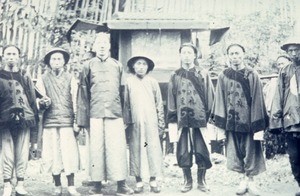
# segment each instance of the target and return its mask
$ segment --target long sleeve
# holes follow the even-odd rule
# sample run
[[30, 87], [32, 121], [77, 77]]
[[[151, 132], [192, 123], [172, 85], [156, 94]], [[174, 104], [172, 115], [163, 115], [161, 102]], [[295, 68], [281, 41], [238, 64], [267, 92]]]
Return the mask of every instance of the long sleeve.
[[46, 91], [42, 77], [39, 77], [36, 83], [36, 87], [39, 92], [42, 96], [46, 96]]
[[76, 120], [77, 108], [77, 103], [76, 105], [77, 100], [78, 84], [78, 79], [77, 81], [75, 77], [72, 77], [71, 82], [71, 92], [73, 107], [73, 111], [75, 116], [75, 120]]
[[205, 84], [206, 100], [207, 104], [206, 102], [207, 108], [207, 122], [211, 113], [214, 99], [215, 94], [214, 89], [214, 87], [208, 72], [206, 70], [203, 75], [203, 77], [205, 80]]
[[269, 128], [272, 129], [276, 129], [283, 128], [283, 104], [284, 106], [283, 97], [284, 88], [283, 85], [283, 75], [281, 71], [280, 70], [279, 74], [275, 91], [271, 106], [270, 117]]
[[130, 96], [128, 83], [125, 84], [124, 94], [124, 98], [123, 113], [123, 119], [125, 124], [127, 125], [132, 123], [131, 107], [130, 102]]
[[168, 84], [168, 89], [167, 106], [167, 122], [170, 123], [177, 123], [177, 117], [178, 119], [177, 114], [176, 96], [174, 92], [176, 88], [175, 85], [175, 74], [173, 74]]
[[30, 77], [29, 76], [25, 76], [27, 87], [28, 85], [28, 96], [27, 96], [29, 104], [33, 111], [34, 112], [35, 122], [33, 127], [30, 127], [30, 141], [33, 143], [37, 143], [38, 135], [38, 124], [39, 120], [37, 104], [36, 103], [36, 98], [34, 84]]
[[250, 79], [250, 88], [252, 85], [251, 94], [252, 101], [251, 106], [251, 128], [253, 132], [257, 132], [263, 130], [265, 130], [268, 126], [269, 122], [268, 121], [268, 117], [265, 105], [262, 88], [262, 85], [257, 73], [253, 72], [252, 76], [254, 77]]
[[90, 69], [89, 71], [89, 66], [85, 66], [80, 76], [80, 79], [78, 87], [77, 100], [77, 117], [76, 115], [77, 125], [79, 126], [87, 128], [89, 127], [90, 107], [90, 92], [89, 75]]
[[164, 116], [163, 100], [162, 97], [161, 93], [160, 88], [157, 82], [155, 84], [155, 98], [156, 108], [158, 119], [158, 126], [160, 131], [163, 131], [165, 127]]
[[227, 117], [226, 113], [225, 95], [224, 93], [223, 74], [221, 73], [218, 78], [216, 89], [216, 93], [214, 99], [211, 112], [211, 117], [210, 117], [213, 124], [217, 127], [225, 130], [226, 128], [226, 121]]

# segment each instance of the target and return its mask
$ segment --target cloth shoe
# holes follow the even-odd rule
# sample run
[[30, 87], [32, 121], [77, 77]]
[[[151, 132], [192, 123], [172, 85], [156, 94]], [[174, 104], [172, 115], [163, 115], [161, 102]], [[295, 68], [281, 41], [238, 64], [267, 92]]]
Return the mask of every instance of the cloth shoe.
[[134, 193], [142, 193], [143, 191], [143, 186], [144, 186], [143, 182], [138, 182], [137, 181], [136, 186], [134, 190]]
[[18, 181], [17, 184], [16, 188], [15, 186], [16, 195], [28, 195], [28, 192], [25, 190], [24, 185], [24, 181]]
[[89, 190], [88, 194], [89, 192], [89, 195], [95, 195], [102, 196], [103, 195], [101, 189], [100, 189], [93, 187]]
[[93, 186], [93, 181], [89, 180], [85, 180], [83, 181], [82, 182], [82, 186], [86, 187]]
[[98, 181], [97, 182], [93, 182], [93, 185], [89, 191], [89, 195], [102, 195], [102, 190], [101, 192], [102, 186], [102, 182]]
[[4, 185], [3, 192], [3, 196], [11, 196], [12, 192], [12, 186], [10, 182], [5, 182]]
[[150, 192], [159, 193], [160, 193], [161, 190], [159, 186], [158, 185], [156, 180], [152, 181], [150, 181]]
[[260, 194], [260, 192], [256, 185], [254, 181], [250, 181], [248, 184], [248, 192], [255, 196], [259, 196]]
[[62, 186], [55, 186], [54, 190], [53, 195], [57, 196], [61, 196], [62, 194]]
[[76, 186], [68, 186], [68, 192], [70, 196], [80, 196], [80, 193], [78, 193], [75, 187]]
[[181, 192], [184, 193], [185, 193], [191, 190], [193, 186], [193, 180], [191, 174], [191, 169], [189, 168], [185, 168], [184, 170], [183, 168], [184, 180], [183, 187], [181, 188]]
[[238, 188], [236, 192], [237, 195], [241, 195], [245, 194], [248, 190], [248, 181], [244, 179], [244, 180], [241, 181]]
[[129, 187], [128, 186], [125, 182], [125, 180], [121, 180], [123, 181], [118, 181], [118, 186], [116, 195], [122, 196], [123, 195], [132, 195], [134, 192], [134, 190]]

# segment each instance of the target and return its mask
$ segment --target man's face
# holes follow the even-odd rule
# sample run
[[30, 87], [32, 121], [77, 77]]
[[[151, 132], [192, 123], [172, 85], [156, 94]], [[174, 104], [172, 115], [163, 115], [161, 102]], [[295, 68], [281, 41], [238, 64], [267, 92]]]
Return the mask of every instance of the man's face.
[[242, 64], [244, 57], [244, 53], [241, 47], [237, 46], [232, 46], [228, 51], [228, 58], [231, 65], [236, 66], [240, 66], [238, 65]]
[[13, 46], [9, 46], [11, 47], [6, 48], [4, 52], [3, 51], [3, 55], [2, 60], [4, 65], [8, 65], [10, 68], [14, 68], [13, 67], [17, 66], [20, 60], [20, 56], [19, 52], [17, 48]]
[[63, 67], [65, 63], [65, 60], [63, 54], [59, 52], [55, 52], [57, 53], [54, 53], [51, 55], [49, 63], [51, 68], [54, 70], [59, 69]]
[[148, 69], [148, 65], [146, 60], [144, 59], [137, 59], [133, 66], [135, 72], [137, 76], [141, 77], [142, 79], [146, 74]]
[[284, 57], [279, 57], [276, 62], [277, 66], [279, 69], [286, 66], [287, 65], [291, 63], [291, 61]]
[[298, 62], [296, 61], [300, 61], [300, 46], [298, 45], [290, 45], [288, 46], [286, 51], [288, 55], [289, 55], [292, 60]]
[[193, 48], [186, 46], [187, 47], [183, 47], [181, 50], [180, 54], [181, 62], [184, 64], [192, 64], [194, 61], [196, 57], [196, 53], [195, 55]]
[[109, 55], [110, 47], [110, 43], [109, 39], [105, 38], [98, 38], [97, 40], [96, 38], [94, 45], [94, 49], [98, 57], [108, 57]]

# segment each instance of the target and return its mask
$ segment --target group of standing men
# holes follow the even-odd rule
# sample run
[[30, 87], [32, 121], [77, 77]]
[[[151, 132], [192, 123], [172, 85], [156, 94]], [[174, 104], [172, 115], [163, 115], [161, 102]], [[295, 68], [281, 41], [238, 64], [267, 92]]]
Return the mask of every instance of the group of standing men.
[[[147, 74], [156, 66], [151, 59], [145, 56], [133, 56], [127, 64], [131, 76], [126, 80], [123, 109], [121, 105], [121, 82], [123, 67], [119, 62], [109, 56], [110, 50], [110, 37], [102, 33], [96, 37], [93, 48], [96, 54], [82, 69], [78, 82], [64, 69], [70, 58], [69, 52], [57, 47], [46, 54], [44, 62], [49, 68], [36, 85], [44, 96], [36, 101], [33, 84], [29, 77], [21, 73], [19, 67], [20, 49], [12, 44], [3, 48], [3, 68], [0, 72], [0, 123], [2, 142], [4, 189], [4, 196], [12, 195], [12, 175], [15, 167], [17, 179], [16, 193], [20, 195], [28, 194], [23, 185], [29, 150], [29, 139], [31, 138], [32, 148], [36, 148], [36, 137], [38, 117], [37, 110], [44, 110], [43, 131], [43, 166], [51, 172], [55, 183], [54, 194], [62, 195], [61, 173], [64, 169], [68, 183], [68, 194], [73, 195], [80, 195], [74, 187], [74, 174], [78, 168], [78, 151], [73, 131], [78, 132], [87, 129], [89, 134], [90, 174], [93, 185], [88, 194], [93, 195], [102, 193], [102, 181], [108, 180], [117, 181], [117, 195], [129, 195], [143, 192], [143, 179], [150, 177], [150, 190], [158, 194], [161, 190], [156, 178], [162, 174], [162, 155], [159, 137], [164, 131], [165, 125], [161, 93], [157, 81]], [[295, 180], [300, 184], [300, 154], [299, 150], [300, 114], [300, 42], [287, 42], [282, 47], [290, 56], [293, 63], [281, 69], [269, 119], [266, 109], [260, 80], [256, 71], [244, 64], [245, 48], [239, 44], [231, 44], [226, 51], [231, 66], [225, 69], [219, 75], [215, 90], [207, 72], [198, 66], [197, 60], [198, 49], [191, 43], [183, 43], [179, 49], [181, 65], [171, 76], [168, 88], [167, 122], [170, 131], [175, 127], [178, 137], [178, 142], [176, 154], [179, 167], [183, 168], [184, 182], [181, 192], [185, 193], [192, 189], [193, 183], [191, 168], [193, 164], [193, 154], [198, 168], [197, 177], [199, 190], [205, 192], [210, 190], [205, 181], [206, 170], [212, 167], [210, 159], [207, 122], [214, 124], [219, 139], [226, 139], [227, 169], [244, 174], [236, 193], [240, 195], [250, 192], [255, 195], [260, 195], [259, 191], [255, 185], [253, 177], [266, 170], [261, 144], [263, 130], [269, 127], [274, 133], [283, 128], [287, 133], [288, 152]], [[125, 180], [127, 176], [127, 161], [125, 128], [129, 132], [130, 162], [130, 175], [135, 176], [137, 182], [134, 190], [127, 186]]]

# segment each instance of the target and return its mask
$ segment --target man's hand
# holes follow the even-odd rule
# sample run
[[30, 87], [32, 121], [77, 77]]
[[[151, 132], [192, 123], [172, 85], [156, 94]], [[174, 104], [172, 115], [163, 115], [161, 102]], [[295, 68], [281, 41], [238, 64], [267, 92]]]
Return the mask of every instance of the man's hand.
[[40, 99], [38, 103], [39, 103], [39, 108], [43, 110], [45, 110], [49, 108], [52, 102], [50, 98], [48, 97], [42, 97], [44, 98]]
[[79, 133], [79, 132], [84, 131], [84, 128], [82, 127], [80, 127], [76, 124], [78, 123], [73, 123], [73, 129], [75, 137], [77, 137]]
[[165, 129], [163, 128], [159, 128], [159, 136], [162, 140], [164, 137], [165, 133]]
[[40, 154], [38, 150], [38, 146], [37, 143], [32, 143], [29, 152], [30, 150], [30, 159], [35, 160], [39, 159], [40, 158]]

